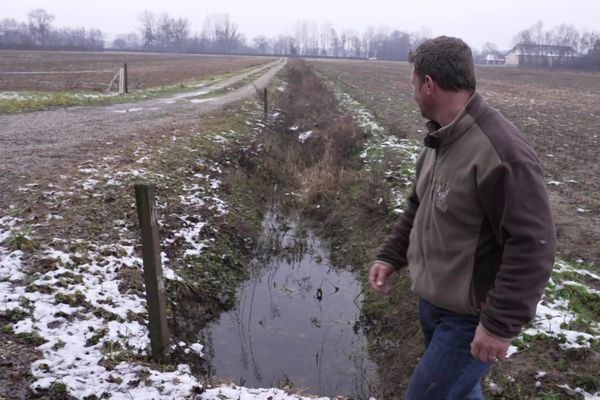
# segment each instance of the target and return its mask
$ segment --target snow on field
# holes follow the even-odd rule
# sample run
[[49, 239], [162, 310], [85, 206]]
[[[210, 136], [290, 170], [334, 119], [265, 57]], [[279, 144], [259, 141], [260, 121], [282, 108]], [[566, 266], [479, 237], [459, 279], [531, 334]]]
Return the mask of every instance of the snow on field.
[[35, 99], [46, 99], [50, 97], [39, 94], [20, 92], [0, 92], [0, 100], [24, 101], [29, 101]]
[[20, 101], [45, 100], [49, 99], [53, 97], [60, 96], [64, 98], [81, 99], [85, 100], [112, 97], [116, 96], [116, 93], [75, 93], [63, 92], [54, 94], [54, 93], [49, 94], [45, 93], [25, 91], [21, 91], [19, 92], [0, 92], [0, 100]]
[[[600, 276], [588, 271], [589, 267], [582, 263], [577, 266], [560, 259], [555, 264], [552, 278], [538, 306], [535, 318], [519, 337], [526, 342], [527, 336], [536, 336], [540, 335], [554, 338], [560, 342], [561, 348], [568, 349], [589, 348], [594, 341], [600, 340], [600, 322], [581, 320], [581, 316], [574, 305], [573, 290], [578, 291], [588, 298], [590, 302], [600, 302], [600, 291], [593, 289], [585, 280], [600, 284]], [[571, 326], [576, 322], [580, 322], [576, 326], [585, 325], [586, 331], [577, 330]]]
[[[21, 262], [21, 257], [23, 256], [23, 252], [19, 250], [11, 251], [0, 245], [0, 297], [5, 291], [3, 285], [4, 282], [8, 282], [21, 280], [24, 276], [20, 270]], [[1, 244], [11, 237], [11, 232], [20, 221], [20, 219], [6, 216], [0, 218], [0, 244]], [[0, 305], [2, 304], [0, 299]]]
[[386, 180], [393, 183], [389, 188], [392, 200], [392, 206], [395, 213], [401, 214], [406, 201], [406, 190], [414, 179], [415, 173], [414, 165], [422, 147], [420, 143], [413, 139], [401, 139], [388, 133], [376, 120], [374, 115], [348, 94], [341, 91], [330, 84], [338, 103], [345, 112], [353, 117], [354, 122], [366, 133], [370, 135], [364, 146], [360, 156], [369, 171], [382, 164], [387, 152], [395, 155], [388, 160], [388, 168], [384, 173]]
[[[50, 389], [57, 384], [65, 385], [69, 394], [76, 398], [109, 395], [111, 399], [237, 399], [242, 398], [271, 399], [308, 399], [304, 397], [288, 395], [280, 389], [253, 389], [224, 385], [197, 396], [203, 386], [186, 364], [177, 365], [164, 372], [144, 361], [149, 355], [149, 342], [145, 294], [123, 288], [121, 276], [127, 276], [126, 270], [141, 270], [142, 261], [135, 251], [137, 232], [130, 232], [131, 223], [124, 220], [115, 220], [113, 225], [121, 238], [112, 245], [69, 237], [55, 238], [38, 250], [34, 266], [22, 261], [23, 251], [9, 249], [7, 245], [17, 237], [27, 241], [36, 228], [15, 217], [0, 216], [0, 314], [19, 311], [25, 316], [12, 326], [14, 333], [45, 341], [38, 348], [42, 354], [41, 359], [33, 362], [31, 372], [36, 379], [32, 386], [33, 390]], [[149, 160], [138, 159], [139, 169], [115, 170], [112, 165], [115, 158], [108, 158], [98, 165], [88, 162], [79, 168], [80, 177], [62, 176], [60, 181], [64, 186], [29, 184], [22, 188], [25, 193], [42, 192], [53, 213], [47, 223], [64, 218], [58, 210], [70, 198], [92, 198], [101, 186], [122, 187], [141, 177], [171, 179], [163, 175], [151, 173], [143, 164]], [[226, 214], [229, 206], [218, 196], [222, 184], [217, 177], [226, 167], [204, 159], [198, 159], [197, 164], [207, 169], [211, 174], [188, 174], [184, 171], [175, 171], [190, 179], [183, 187], [180, 202], [193, 215], [199, 215], [199, 208], [208, 209], [216, 216]], [[202, 232], [212, 229], [208, 222], [182, 215], [178, 229], [167, 237], [182, 238], [184, 255], [198, 256], [213, 243], [211, 239], [199, 239]], [[184, 353], [203, 357], [203, 344], [179, 342], [171, 345], [183, 349]], [[162, 253], [165, 279], [181, 279], [170, 266], [171, 261]], [[215, 135], [214, 141], [227, 145], [235, 133], [231, 131]], [[166, 207], [159, 199], [155, 207], [161, 211]], [[27, 269], [32, 267], [40, 270], [32, 274]], [[145, 153], [151, 149], [143, 148], [136, 153]], [[175, 239], [163, 239], [164, 244]]]
[[[217, 400], [238, 399], [242, 400], [246, 399], [263, 400], [295, 400], [306, 399], [306, 397], [286, 394], [282, 389], [250, 389], [233, 385], [222, 385], [220, 387], [208, 390], [206, 392], [199, 396], [199, 399], [206, 400]], [[315, 400], [326, 400], [326, 397], [312, 399]]]

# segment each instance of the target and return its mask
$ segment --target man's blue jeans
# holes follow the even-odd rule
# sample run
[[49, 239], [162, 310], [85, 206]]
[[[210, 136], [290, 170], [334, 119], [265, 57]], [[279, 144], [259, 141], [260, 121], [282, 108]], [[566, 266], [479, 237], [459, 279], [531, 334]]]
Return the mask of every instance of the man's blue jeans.
[[435, 306], [421, 298], [419, 305], [419, 313], [425, 341], [425, 352], [411, 376], [405, 400], [483, 400], [480, 382], [481, 378], [489, 368], [491, 364], [481, 362], [473, 358], [470, 352], [470, 346], [480, 319], [475, 316], [458, 314]]

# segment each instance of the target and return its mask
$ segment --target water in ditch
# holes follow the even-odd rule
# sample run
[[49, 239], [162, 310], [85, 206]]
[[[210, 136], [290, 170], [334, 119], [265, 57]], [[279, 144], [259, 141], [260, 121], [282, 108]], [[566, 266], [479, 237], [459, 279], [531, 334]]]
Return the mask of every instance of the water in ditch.
[[341, 395], [364, 399], [374, 396], [379, 385], [376, 367], [367, 355], [367, 342], [357, 323], [362, 298], [360, 285], [353, 274], [347, 270], [332, 267], [329, 262], [328, 252], [313, 233], [300, 228], [294, 219], [284, 218], [272, 209], [265, 217], [259, 253], [252, 262], [251, 277], [239, 289], [237, 306], [206, 327], [202, 333], [209, 364], [209, 375], [241, 384], [248, 387], [267, 387], [292, 385], [295, 391], [307, 394], [331, 397]]

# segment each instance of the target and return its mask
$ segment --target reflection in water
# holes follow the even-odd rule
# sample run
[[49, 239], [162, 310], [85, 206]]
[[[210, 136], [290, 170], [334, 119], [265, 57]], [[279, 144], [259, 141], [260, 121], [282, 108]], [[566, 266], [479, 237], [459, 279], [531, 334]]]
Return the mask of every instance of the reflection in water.
[[253, 260], [251, 277], [238, 291], [239, 303], [236, 308], [222, 315], [220, 320], [208, 326], [202, 333], [210, 363], [209, 374], [253, 387], [283, 386], [292, 382], [296, 390], [305, 389], [303, 393], [326, 396], [343, 395], [366, 399], [374, 395], [378, 382], [374, 364], [368, 359], [365, 339], [355, 324], [360, 311], [360, 286], [350, 271], [331, 268], [325, 251], [313, 234], [297, 227], [291, 220], [283, 218], [274, 212], [268, 212], [263, 225], [264, 231], [257, 257]]

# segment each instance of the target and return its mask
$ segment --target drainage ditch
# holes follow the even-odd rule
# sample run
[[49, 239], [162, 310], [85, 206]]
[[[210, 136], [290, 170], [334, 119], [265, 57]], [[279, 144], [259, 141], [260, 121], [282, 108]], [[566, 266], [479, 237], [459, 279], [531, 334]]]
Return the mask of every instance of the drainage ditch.
[[202, 333], [208, 360], [208, 374], [252, 387], [288, 387], [306, 394], [325, 396], [343, 395], [355, 398], [368, 398], [375, 395], [378, 379], [375, 364], [369, 359], [366, 339], [358, 324], [362, 298], [361, 285], [351, 271], [330, 266], [328, 251], [313, 232], [304, 228], [297, 217], [286, 217], [274, 207], [266, 213], [258, 253], [250, 265], [250, 278], [238, 288], [238, 304], [205, 328]]

